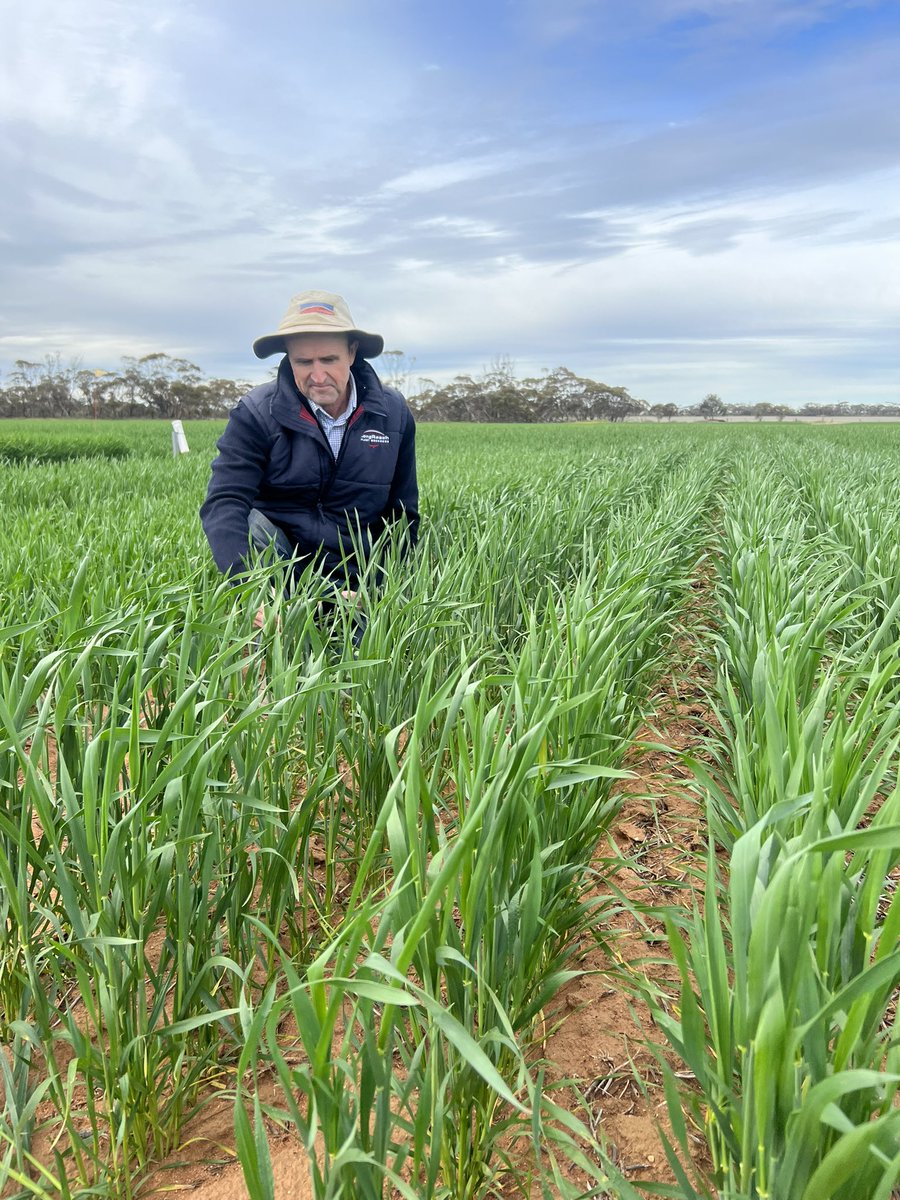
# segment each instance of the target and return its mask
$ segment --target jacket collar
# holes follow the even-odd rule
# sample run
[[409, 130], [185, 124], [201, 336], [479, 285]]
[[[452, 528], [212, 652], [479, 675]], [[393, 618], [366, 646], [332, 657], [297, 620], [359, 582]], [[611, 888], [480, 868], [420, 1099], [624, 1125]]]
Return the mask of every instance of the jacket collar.
[[[308, 401], [297, 389], [286, 354], [280, 363], [270, 406], [271, 415], [281, 424], [295, 430], [313, 431], [320, 429]], [[350, 367], [357, 386], [358, 407], [364, 407], [366, 411], [374, 415], [387, 416], [383, 387], [376, 373], [367, 360], [361, 358]]]

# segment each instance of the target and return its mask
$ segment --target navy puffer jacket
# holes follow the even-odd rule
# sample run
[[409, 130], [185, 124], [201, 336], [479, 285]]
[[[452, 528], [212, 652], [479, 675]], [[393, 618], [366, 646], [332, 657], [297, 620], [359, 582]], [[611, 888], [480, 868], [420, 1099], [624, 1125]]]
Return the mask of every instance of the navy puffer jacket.
[[337, 461], [308, 403], [297, 388], [286, 356], [275, 380], [253, 389], [233, 408], [214, 459], [208, 493], [199, 513], [218, 568], [226, 574], [238, 573], [248, 564], [248, 513], [254, 507], [286, 531], [302, 555], [315, 556], [325, 572], [337, 574], [345, 557], [354, 559], [354, 538], [364, 554], [387, 524], [406, 517], [408, 546], [415, 542], [419, 519], [415, 453], [415, 423], [402, 394], [383, 385], [366, 359], [352, 364], [359, 402], [345, 430]]

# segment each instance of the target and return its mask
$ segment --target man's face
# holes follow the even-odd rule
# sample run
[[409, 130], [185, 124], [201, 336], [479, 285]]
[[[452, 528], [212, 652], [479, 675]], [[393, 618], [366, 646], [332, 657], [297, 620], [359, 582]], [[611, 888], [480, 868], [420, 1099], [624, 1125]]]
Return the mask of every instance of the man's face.
[[348, 344], [348, 336], [340, 334], [299, 334], [286, 339], [287, 354], [296, 385], [305, 397], [323, 409], [332, 417], [340, 416], [349, 401], [350, 368], [355, 358], [356, 342]]

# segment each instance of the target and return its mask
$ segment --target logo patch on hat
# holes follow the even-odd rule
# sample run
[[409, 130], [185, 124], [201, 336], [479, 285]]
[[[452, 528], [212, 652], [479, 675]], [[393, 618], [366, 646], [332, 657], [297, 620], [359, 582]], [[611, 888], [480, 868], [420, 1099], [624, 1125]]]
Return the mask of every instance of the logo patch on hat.
[[321, 313], [327, 315], [334, 315], [335, 310], [333, 305], [321, 302], [309, 302], [298, 305], [298, 313]]
[[360, 442], [373, 446], [380, 445], [390, 445], [390, 437], [386, 434], [376, 430], [369, 429], [364, 431], [361, 435]]

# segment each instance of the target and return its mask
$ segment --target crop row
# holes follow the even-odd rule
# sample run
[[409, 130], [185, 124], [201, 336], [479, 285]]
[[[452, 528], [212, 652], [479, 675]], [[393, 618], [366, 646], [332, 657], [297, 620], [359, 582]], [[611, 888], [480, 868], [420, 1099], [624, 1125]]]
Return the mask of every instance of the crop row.
[[[707, 803], [710, 837], [705, 900], [685, 921], [670, 920], [670, 941], [682, 976], [677, 1007], [657, 1006], [656, 1019], [695, 1076], [700, 1089], [689, 1100], [709, 1140], [716, 1194], [734, 1200], [887, 1200], [900, 1177], [900, 1030], [895, 1009], [900, 973], [900, 900], [896, 888], [900, 848], [900, 792], [896, 775], [900, 742], [900, 670], [894, 556], [875, 513], [864, 508], [862, 490], [794, 451], [783, 477], [754, 454], [738, 462], [724, 508], [716, 553], [715, 682], [710, 699], [718, 729], [712, 769], [697, 766]], [[671, 1114], [686, 1156], [687, 1137], [669, 1072]], [[685, 1195], [708, 1194], [706, 1182], [688, 1179], [673, 1158]]]

